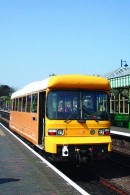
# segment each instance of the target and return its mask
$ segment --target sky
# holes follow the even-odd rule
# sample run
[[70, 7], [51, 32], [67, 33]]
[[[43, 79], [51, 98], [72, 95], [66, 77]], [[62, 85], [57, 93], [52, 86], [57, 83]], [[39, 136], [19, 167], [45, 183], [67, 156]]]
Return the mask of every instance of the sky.
[[121, 66], [121, 58], [124, 66], [125, 62], [130, 65], [130, 0], [0, 0], [0, 84], [4, 84], [14, 88], [17, 90], [34, 81], [41, 80], [48, 77], [51, 74], [77, 74], [98, 75], [102, 75], [117, 69]]

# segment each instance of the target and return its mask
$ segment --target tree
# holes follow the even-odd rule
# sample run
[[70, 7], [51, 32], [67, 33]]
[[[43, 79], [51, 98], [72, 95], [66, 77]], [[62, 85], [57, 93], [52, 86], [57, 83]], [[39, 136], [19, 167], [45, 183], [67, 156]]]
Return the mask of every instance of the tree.
[[17, 90], [13, 89], [15, 88], [10, 87], [7, 85], [0, 85], [0, 108], [9, 109], [11, 102], [11, 98], [10, 98], [12, 93]]
[[11, 92], [15, 92], [13, 91], [15, 90], [7, 85], [1, 85], [0, 88], [0, 96], [8, 96], [13, 93]]

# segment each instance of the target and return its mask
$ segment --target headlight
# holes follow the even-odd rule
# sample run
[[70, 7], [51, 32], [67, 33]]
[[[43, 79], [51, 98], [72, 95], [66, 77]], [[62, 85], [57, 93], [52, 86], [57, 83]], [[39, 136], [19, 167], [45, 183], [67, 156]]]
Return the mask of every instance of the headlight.
[[64, 133], [63, 129], [58, 129], [57, 131], [57, 135], [64, 135]]
[[110, 133], [110, 129], [106, 128], [107, 129], [103, 128], [105, 129], [99, 129], [98, 132], [99, 135], [109, 135]]
[[51, 136], [56, 135], [61, 135], [59, 136], [64, 135], [64, 130], [62, 129], [48, 129], [48, 135], [53, 135]]
[[104, 133], [104, 129], [99, 129], [98, 132], [99, 135], [103, 135]]

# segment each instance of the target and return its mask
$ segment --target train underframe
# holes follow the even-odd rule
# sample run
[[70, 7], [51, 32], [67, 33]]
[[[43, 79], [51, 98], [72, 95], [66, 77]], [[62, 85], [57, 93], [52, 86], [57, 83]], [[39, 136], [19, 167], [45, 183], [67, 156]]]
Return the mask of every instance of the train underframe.
[[57, 146], [57, 154], [49, 154], [49, 158], [50, 157], [52, 161], [73, 161], [78, 166], [81, 164], [79, 163], [92, 162], [96, 160], [101, 160], [109, 158], [110, 154], [110, 152], [108, 152], [108, 144], [97, 145], [97, 144], [95, 145], [79, 145], [73, 146], [75, 145], [69, 145]]

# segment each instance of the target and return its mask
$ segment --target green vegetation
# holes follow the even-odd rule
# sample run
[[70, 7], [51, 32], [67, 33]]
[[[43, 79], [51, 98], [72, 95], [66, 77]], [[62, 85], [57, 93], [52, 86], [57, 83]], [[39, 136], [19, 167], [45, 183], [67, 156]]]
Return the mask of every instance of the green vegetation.
[[15, 91], [16, 91], [14, 88], [10, 87], [7, 85], [0, 85], [0, 109], [2, 109], [9, 110], [11, 105], [11, 94]]

